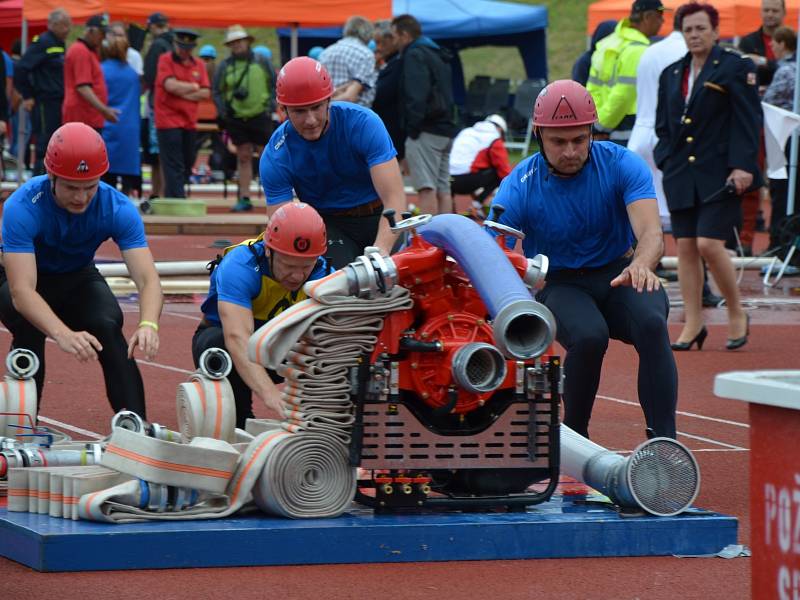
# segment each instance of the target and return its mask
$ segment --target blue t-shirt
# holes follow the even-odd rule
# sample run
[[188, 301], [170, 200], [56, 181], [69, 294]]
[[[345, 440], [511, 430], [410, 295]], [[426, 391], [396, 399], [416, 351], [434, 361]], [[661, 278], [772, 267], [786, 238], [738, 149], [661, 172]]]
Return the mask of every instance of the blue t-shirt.
[[[263, 241], [257, 241], [249, 246], [244, 244], [238, 246], [229, 251], [211, 274], [209, 292], [200, 308], [207, 320], [215, 324], [220, 324], [218, 301], [230, 302], [253, 311], [255, 320], [260, 322], [267, 321], [291, 306], [307, 298], [302, 289], [295, 291], [287, 290], [271, 277], [270, 268]], [[324, 258], [319, 258], [308, 280], [320, 279], [331, 272]]]
[[137, 209], [126, 196], [102, 182], [85, 212], [81, 214], [72, 214], [57, 205], [51, 191], [51, 185], [47, 175], [42, 175], [31, 179], [9, 197], [3, 208], [2, 231], [2, 248], [4, 253], [34, 253], [38, 271], [45, 273], [65, 273], [74, 272], [90, 265], [99, 246], [109, 238], [113, 239], [122, 251], [137, 248], [147, 247], [143, 223]]
[[319, 140], [311, 142], [304, 140], [287, 119], [273, 134], [260, 159], [260, 177], [268, 205], [277, 204], [291, 200], [295, 191], [300, 200], [313, 206], [322, 213], [355, 207], [374, 201], [378, 196], [370, 176], [369, 168], [393, 159], [397, 154], [387, 130], [378, 116], [369, 109], [350, 103], [332, 102], [330, 108], [330, 125]]
[[656, 198], [649, 167], [638, 155], [612, 142], [593, 142], [590, 154], [590, 160], [575, 177], [561, 177], [551, 174], [540, 152], [522, 161], [503, 181], [493, 201], [506, 209], [498, 221], [524, 232], [526, 236], [522, 243], [525, 256], [530, 257], [540, 253], [548, 256], [551, 270], [598, 267], [605, 265], [622, 256], [631, 246], [635, 239], [626, 209], [627, 205], [642, 199]]

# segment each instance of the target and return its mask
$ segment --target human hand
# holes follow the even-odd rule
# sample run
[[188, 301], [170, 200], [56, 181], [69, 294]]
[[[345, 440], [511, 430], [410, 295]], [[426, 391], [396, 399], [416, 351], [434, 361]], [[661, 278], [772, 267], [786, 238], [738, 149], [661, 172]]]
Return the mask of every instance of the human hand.
[[85, 331], [77, 331], [67, 330], [66, 332], [54, 336], [54, 340], [61, 350], [73, 355], [81, 362], [86, 362], [97, 359], [97, 353], [103, 350], [102, 346], [98, 340], [91, 334]]
[[128, 358], [133, 358], [137, 348], [145, 353], [143, 354], [148, 361], [154, 359], [159, 349], [160, 339], [157, 331], [149, 325], [140, 325], [130, 339], [128, 347]]
[[727, 181], [733, 183], [736, 188], [737, 195], [741, 195], [743, 193], [749, 188], [753, 181], [753, 174], [749, 172], [739, 169], [733, 169], [728, 176]]
[[22, 105], [25, 110], [29, 112], [31, 112], [35, 106], [35, 102], [34, 98], [23, 99]]
[[610, 283], [610, 287], [627, 286], [635, 288], [637, 292], [641, 292], [645, 290], [649, 292], [659, 289], [660, 285], [660, 281], [657, 275], [648, 267], [634, 261], [628, 266], [615, 278]]
[[273, 385], [268, 388], [260, 390], [256, 394], [264, 403], [270, 414], [270, 418], [281, 420], [285, 420], [284, 411], [284, 403], [282, 399], [282, 392], [275, 386]]
[[103, 115], [106, 120], [112, 123], [117, 123], [119, 119], [118, 116], [121, 110], [109, 107], [105, 107], [105, 109], [101, 111]]

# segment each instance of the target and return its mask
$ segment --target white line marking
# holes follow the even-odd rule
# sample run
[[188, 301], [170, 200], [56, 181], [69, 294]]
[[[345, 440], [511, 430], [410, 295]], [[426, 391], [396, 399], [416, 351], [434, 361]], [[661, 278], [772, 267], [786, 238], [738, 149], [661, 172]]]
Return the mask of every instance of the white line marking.
[[185, 374], [191, 374], [195, 371], [188, 370], [173, 366], [164, 364], [147, 361], [143, 359], [136, 359], [137, 364], [143, 364], [145, 365], [172, 371]]
[[[733, 426], [745, 428], [750, 428], [749, 424], [725, 419], [718, 418], [682, 411], [676, 411], [676, 414], [689, 417], [716, 422]], [[640, 406], [638, 402], [634, 402], [612, 397], [599, 395], [595, 397], [602, 399], [619, 403], [632, 406]]]
[[104, 437], [96, 433], [76, 426], [70, 425], [54, 419], [39, 415], [38, 420], [54, 426], [87, 436], [100, 440]]
[[751, 451], [747, 448], [706, 448], [704, 449], [692, 449], [692, 453], [707, 452], [747, 452]]
[[714, 444], [730, 449], [741, 451], [746, 450], [745, 448], [722, 442], [713, 439], [695, 435], [690, 434], [678, 431], [677, 434], [688, 438]]

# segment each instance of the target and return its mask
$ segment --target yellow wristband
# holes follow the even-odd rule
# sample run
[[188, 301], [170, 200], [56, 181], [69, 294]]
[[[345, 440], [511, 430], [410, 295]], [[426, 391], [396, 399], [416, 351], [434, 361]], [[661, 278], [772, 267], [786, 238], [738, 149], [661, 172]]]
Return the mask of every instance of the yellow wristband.
[[139, 328], [144, 327], [149, 327], [153, 329], [154, 331], [158, 332], [159, 330], [159, 325], [155, 322], [151, 321], [143, 320], [139, 322]]

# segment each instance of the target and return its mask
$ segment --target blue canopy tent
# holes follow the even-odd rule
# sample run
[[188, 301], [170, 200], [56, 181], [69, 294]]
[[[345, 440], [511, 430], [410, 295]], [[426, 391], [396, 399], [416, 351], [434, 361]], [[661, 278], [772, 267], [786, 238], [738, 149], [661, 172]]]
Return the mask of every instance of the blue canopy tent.
[[[393, 0], [393, 15], [411, 14], [419, 20], [424, 34], [453, 51], [454, 100], [463, 105], [466, 96], [463, 70], [458, 51], [466, 48], [488, 45], [518, 47], [528, 78], [547, 79], [546, 29], [548, 24], [547, 7], [518, 4], [488, 0]], [[312, 46], [328, 46], [340, 38], [342, 34], [342, 28], [298, 28], [298, 54], [305, 55]], [[281, 28], [278, 33], [282, 58], [284, 62], [289, 59], [291, 29]]]

